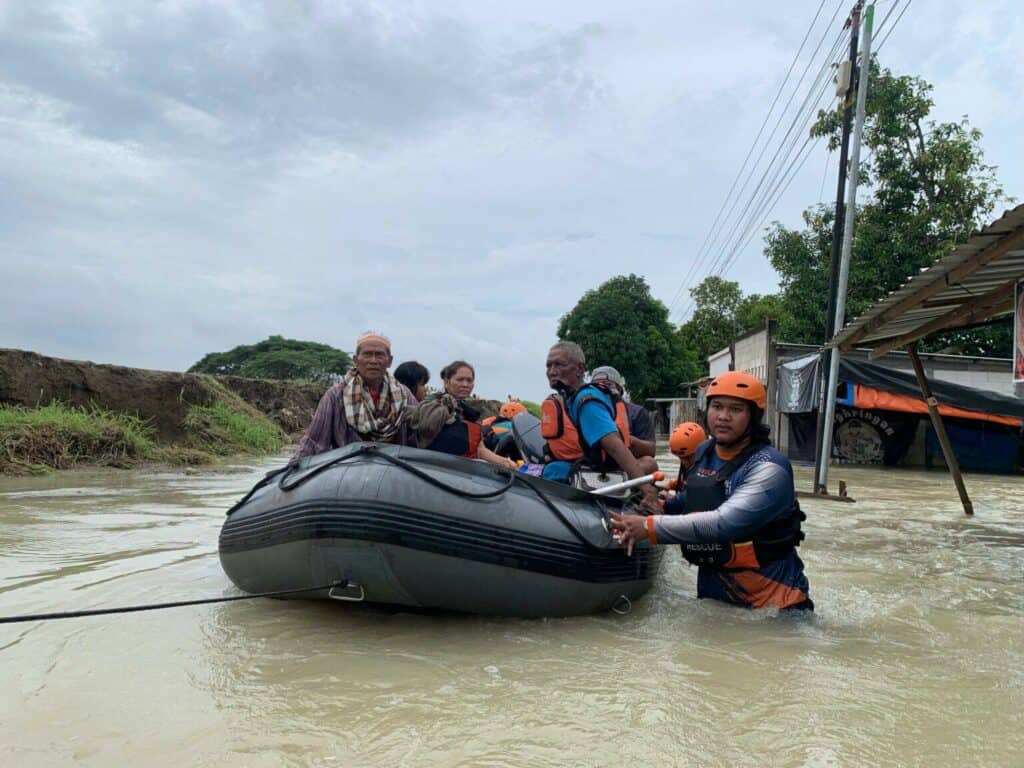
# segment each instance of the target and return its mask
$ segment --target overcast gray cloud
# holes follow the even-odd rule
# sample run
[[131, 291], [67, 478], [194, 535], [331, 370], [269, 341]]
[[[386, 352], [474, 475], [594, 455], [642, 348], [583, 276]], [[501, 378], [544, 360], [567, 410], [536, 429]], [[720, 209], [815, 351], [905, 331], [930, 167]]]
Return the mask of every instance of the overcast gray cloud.
[[[351, 348], [354, 335], [370, 327], [390, 333], [398, 359], [418, 357], [434, 371], [456, 356], [475, 361], [482, 394], [540, 397], [546, 388], [541, 364], [559, 318], [581, 294], [616, 273], [643, 273], [666, 303], [672, 299], [726, 192], [818, 4], [812, 0], [778, 8], [662, 2], [600, 8], [592, 3], [543, 4], [266, 2], [10, 3], [0, 8], [0, 343], [69, 357], [169, 369], [184, 368], [206, 353], [280, 333]], [[1024, 189], [1019, 106], [1021, 9], [1011, 1], [974, 6], [913, 4], [882, 53], [887, 64], [933, 81], [938, 117], [966, 115], [984, 132], [987, 157], [1012, 195]], [[830, 194], [824, 153], [815, 153], [773, 213], [794, 226], [801, 209]], [[749, 291], [774, 291], [775, 279], [754, 238], [730, 274]]]

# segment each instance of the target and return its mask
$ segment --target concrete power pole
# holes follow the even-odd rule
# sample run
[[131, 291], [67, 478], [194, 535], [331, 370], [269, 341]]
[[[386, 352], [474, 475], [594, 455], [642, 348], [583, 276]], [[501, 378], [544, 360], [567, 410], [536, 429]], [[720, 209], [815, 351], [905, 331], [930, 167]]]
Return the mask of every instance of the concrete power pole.
[[[837, 332], [834, 323], [841, 250], [845, 220], [845, 202], [849, 147], [853, 113], [853, 101], [860, 20], [860, 14], [863, 0], [858, 0], [852, 10], [847, 23], [851, 26], [850, 48], [845, 70], [849, 79], [841, 95], [844, 107], [838, 168], [838, 178], [833, 229], [828, 300], [826, 314], [826, 345]], [[815, 449], [815, 475], [813, 486], [815, 492], [826, 493], [828, 488], [822, 488], [818, 483], [823, 453], [824, 432], [826, 428], [824, 417], [826, 394], [824, 377], [822, 375]], [[830, 364], [830, 349], [825, 349], [826, 371]], [[838, 84], [842, 85], [844, 68], [840, 67]]]
[[[850, 177], [845, 212], [842, 247], [833, 321], [834, 333], [842, 329], [845, 323], [845, 307], [851, 255], [857, 190], [859, 179], [859, 160], [866, 109], [866, 100], [870, 66], [874, 5], [868, 5], [864, 14], [863, 46], [857, 84], [857, 100], [850, 163]], [[835, 392], [838, 382], [838, 372], [840, 356], [838, 349], [832, 348], [829, 358], [829, 369], [825, 394], [825, 409], [822, 445], [816, 486], [819, 491], [826, 492], [829, 462], [831, 454], [835, 408]]]

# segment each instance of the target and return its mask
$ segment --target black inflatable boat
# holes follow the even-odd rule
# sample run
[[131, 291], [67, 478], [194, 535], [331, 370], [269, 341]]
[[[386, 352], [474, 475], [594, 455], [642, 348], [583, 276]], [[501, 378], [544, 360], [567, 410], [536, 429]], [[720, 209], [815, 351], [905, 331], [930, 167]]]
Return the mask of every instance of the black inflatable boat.
[[621, 509], [626, 501], [598, 496], [484, 463], [418, 449], [361, 442], [308, 459], [267, 476], [229, 512], [220, 535], [220, 558], [225, 572], [238, 587], [249, 592], [310, 588], [302, 597], [371, 602], [419, 608], [526, 617], [554, 617], [623, 609], [649, 589], [660, 565], [661, 548], [640, 545], [630, 558], [612, 537], [607, 526], [608, 511]]

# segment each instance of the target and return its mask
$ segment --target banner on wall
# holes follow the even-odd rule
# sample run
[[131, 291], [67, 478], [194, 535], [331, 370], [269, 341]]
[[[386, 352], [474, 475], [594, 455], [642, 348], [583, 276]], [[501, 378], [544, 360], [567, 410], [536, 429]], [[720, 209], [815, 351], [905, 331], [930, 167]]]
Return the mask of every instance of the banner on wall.
[[836, 409], [833, 437], [833, 459], [841, 463], [895, 465], [903, 458], [914, 439], [919, 419], [919, 415], [855, 408], [840, 407]]
[[1016, 285], [1015, 293], [1014, 330], [1014, 384], [1024, 383], [1024, 280], [1019, 280]]
[[777, 398], [776, 407], [780, 413], [804, 413], [816, 410], [818, 402], [819, 355], [813, 354], [781, 364], [778, 370]]

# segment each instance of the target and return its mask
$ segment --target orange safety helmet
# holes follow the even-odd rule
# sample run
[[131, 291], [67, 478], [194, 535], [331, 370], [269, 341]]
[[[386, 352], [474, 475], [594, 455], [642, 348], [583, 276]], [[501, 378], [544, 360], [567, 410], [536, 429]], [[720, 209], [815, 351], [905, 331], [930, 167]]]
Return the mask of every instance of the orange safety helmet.
[[687, 422], [679, 425], [674, 429], [670, 437], [669, 444], [671, 452], [679, 458], [687, 458], [693, 455], [697, 447], [707, 439], [705, 431], [699, 424], [692, 422]]
[[501, 405], [499, 409], [499, 416], [505, 419], [511, 419], [518, 414], [527, 412], [527, 408], [520, 402], [516, 401], [510, 401]]
[[737, 371], [729, 371], [714, 378], [708, 386], [706, 392], [708, 401], [717, 396], [726, 396], [744, 400], [752, 403], [764, 413], [767, 403], [767, 392], [763, 383], [756, 377], [748, 373]]

